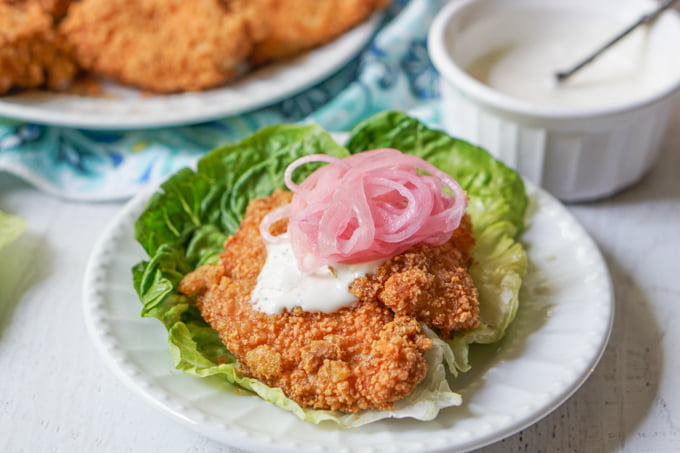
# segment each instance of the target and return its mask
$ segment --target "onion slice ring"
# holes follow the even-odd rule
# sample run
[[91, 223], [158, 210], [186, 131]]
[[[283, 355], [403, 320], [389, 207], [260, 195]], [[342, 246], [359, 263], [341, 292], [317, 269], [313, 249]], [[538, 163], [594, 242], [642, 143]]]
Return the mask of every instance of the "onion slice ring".
[[[312, 273], [322, 266], [340, 263], [348, 264], [386, 259], [396, 255], [419, 243], [426, 243], [435, 246], [445, 243], [459, 225], [467, 207], [467, 197], [460, 185], [449, 175], [419, 157], [388, 148], [384, 148], [355, 154], [343, 159], [321, 154], [309, 155], [295, 161], [287, 167], [284, 177], [285, 185], [294, 193], [291, 203], [274, 210], [264, 217], [259, 231], [266, 242], [279, 242], [283, 240], [272, 235], [269, 229], [277, 221], [288, 216], [288, 235], [300, 269], [306, 273]], [[293, 172], [301, 166], [313, 162], [327, 162], [298, 185], [292, 180]]]

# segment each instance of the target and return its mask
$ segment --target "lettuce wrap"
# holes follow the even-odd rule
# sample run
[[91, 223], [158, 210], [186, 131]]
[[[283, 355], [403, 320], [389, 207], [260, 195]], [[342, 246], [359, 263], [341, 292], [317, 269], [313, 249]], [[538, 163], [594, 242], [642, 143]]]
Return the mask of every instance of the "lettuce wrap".
[[[514, 317], [519, 303], [518, 294], [527, 265], [525, 252], [517, 238], [523, 229], [527, 200], [522, 179], [514, 172], [480, 148], [437, 131], [399, 112], [389, 111], [369, 118], [351, 131], [345, 147], [337, 144], [331, 136], [317, 125], [277, 125], [264, 128], [240, 142], [214, 149], [198, 162], [196, 170], [184, 169], [169, 178], [152, 197], [134, 226], [135, 237], [150, 257], [133, 268], [134, 285], [143, 305], [141, 316], [158, 318], [167, 329], [171, 356], [176, 367], [191, 375], [202, 377], [215, 375], [293, 413], [304, 420], [316, 423], [329, 419], [344, 427], [352, 427], [388, 417], [409, 417], [430, 421], [442, 408], [461, 404], [460, 396], [451, 390], [446, 374], [469, 370], [469, 345], [473, 343], [492, 343], [499, 340]], [[391, 411], [372, 410], [349, 414], [300, 407], [278, 390], [241, 374], [238, 362], [222, 343], [217, 334], [203, 319], [191, 300], [177, 292], [178, 284], [185, 275], [201, 265], [217, 262], [226, 238], [236, 232], [250, 199], [269, 196], [275, 188], [284, 188], [283, 175], [287, 165], [303, 155], [322, 153], [341, 157], [376, 148], [395, 148], [421, 157], [454, 177], [467, 192], [476, 245], [473, 251], [474, 263], [470, 270], [479, 292], [481, 324], [475, 329], [457, 334], [446, 342], [425, 327], [426, 334], [433, 339], [433, 347], [427, 351], [428, 374], [412, 393], [396, 403]], [[314, 164], [297, 170], [301, 179], [315, 170]]]

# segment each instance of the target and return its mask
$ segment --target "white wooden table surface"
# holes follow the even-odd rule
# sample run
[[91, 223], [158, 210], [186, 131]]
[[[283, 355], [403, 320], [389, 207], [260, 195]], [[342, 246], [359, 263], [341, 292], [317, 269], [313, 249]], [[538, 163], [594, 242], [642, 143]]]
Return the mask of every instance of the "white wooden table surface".
[[[123, 387], [105, 365], [90, 342], [83, 323], [81, 292], [85, 267], [94, 243], [123, 203], [90, 204], [66, 202], [44, 194], [11, 175], [0, 173], [0, 209], [27, 218], [29, 231], [0, 251], [0, 452], [12, 453], [29, 452], [228, 452], [233, 451], [174, 422]], [[638, 185], [606, 200], [588, 204], [575, 204], [568, 206], [598, 243], [609, 265], [616, 291], [616, 316], [610, 344], [594, 374], [565, 404], [536, 424], [515, 435], [479, 451], [486, 453], [509, 452], [680, 452], [680, 222], [680, 106], [679, 102], [657, 166]]]

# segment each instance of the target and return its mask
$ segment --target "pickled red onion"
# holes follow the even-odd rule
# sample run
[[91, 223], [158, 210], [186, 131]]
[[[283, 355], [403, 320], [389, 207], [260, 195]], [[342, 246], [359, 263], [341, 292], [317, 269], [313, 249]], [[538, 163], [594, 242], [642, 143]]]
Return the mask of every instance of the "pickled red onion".
[[[284, 176], [286, 186], [294, 193], [291, 204], [278, 208], [265, 217], [259, 228], [265, 241], [273, 242], [277, 240], [268, 229], [278, 220], [285, 217], [289, 219], [288, 234], [300, 269], [310, 274], [325, 264], [366, 262], [389, 258], [421, 242], [437, 246], [446, 242], [460, 223], [467, 205], [466, 195], [457, 182], [447, 174], [420, 158], [392, 149], [378, 149], [360, 153], [341, 159], [326, 155], [309, 155], [294, 161], [287, 169]], [[300, 166], [312, 162], [326, 162], [326, 165], [316, 170], [299, 185], [293, 182], [292, 173]]]

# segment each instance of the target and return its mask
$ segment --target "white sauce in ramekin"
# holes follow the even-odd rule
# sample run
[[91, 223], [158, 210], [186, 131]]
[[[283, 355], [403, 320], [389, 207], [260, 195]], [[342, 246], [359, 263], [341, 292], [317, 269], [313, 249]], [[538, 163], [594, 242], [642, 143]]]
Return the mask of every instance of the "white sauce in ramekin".
[[622, 29], [626, 24], [603, 17], [563, 12], [559, 14], [527, 11], [521, 13], [509, 13], [492, 18], [501, 27], [513, 26], [517, 31], [508, 39], [497, 43], [467, 64], [464, 69], [474, 78], [497, 91], [525, 101], [543, 105], [573, 107], [597, 107], [622, 103], [643, 98], [657, 91], [658, 87], [672, 82], [677, 76], [661, 53], [653, 50], [649, 44], [647, 29], [641, 28], [615, 45], [590, 64], [562, 83], [558, 83], [555, 76], [556, 72], [567, 69], [578, 63]]
[[289, 240], [284, 240], [279, 242], [267, 244], [267, 259], [258, 277], [257, 284], [251, 296], [252, 303], [256, 309], [268, 314], [279, 314], [285, 309], [291, 310], [297, 306], [308, 312], [316, 311], [329, 313], [356, 302], [356, 297], [349, 292], [349, 286], [355, 278], [374, 272], [385, 260], [354, 264], [336, 264], [331, 267], [325, 266], [312, 274], [305, 274], [300, 271]]

